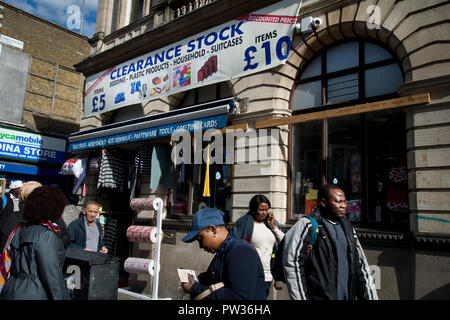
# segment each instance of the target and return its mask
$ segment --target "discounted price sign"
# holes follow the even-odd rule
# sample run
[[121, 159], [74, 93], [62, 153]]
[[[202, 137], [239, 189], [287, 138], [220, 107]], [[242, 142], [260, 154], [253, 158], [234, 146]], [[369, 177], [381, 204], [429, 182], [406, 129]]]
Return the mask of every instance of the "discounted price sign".
[[86, 79], [85, 104], [85, 117], [109, 111], [146, 100], [151, 100], [201, 86], [228, 80], [269, 69], [284, 63], [288, 57], [294, 28], [301, 3], [299, 0], [285, 0], [249, 14], [148, 54], [133, 59], [119, 65], [113, 66]]

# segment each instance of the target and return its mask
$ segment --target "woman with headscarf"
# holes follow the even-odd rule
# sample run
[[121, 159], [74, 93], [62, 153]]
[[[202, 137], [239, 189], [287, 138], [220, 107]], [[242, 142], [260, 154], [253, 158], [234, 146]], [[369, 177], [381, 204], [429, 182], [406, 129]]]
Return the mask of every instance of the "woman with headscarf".
[[67, 200], [64, 194], [57, 188], [50, 186], [44, 186], [34, 189], [26, 198], [24, 210], [24, 218], [25, 222], [21, 224], [12, 232], [8, 238], [0, 260], [0, 300], [57, 300], [70, 299], [63, 277], [63, 268], [65, 257], [65, 250], [63, 244], [57, 235], [59, 228], [54, 222], [61, 217]]
[[257, 251], [264, 269], [267, 296], [269, 294], [270, 288], [273, 278], [270, 267], [271, 265], [272, 254], [276, 251], [278, 245], [284, 237], [284, 233], [280, 230], [278, 221], [275, 220], [273, 214], [270, 210], [271, 204], [267, 197], [261, 194], [257, 194], [251, 199], [249, 205], [249, 210], [247, 214], [239, 218], [236, 222], [236, 236], [249, 242]]

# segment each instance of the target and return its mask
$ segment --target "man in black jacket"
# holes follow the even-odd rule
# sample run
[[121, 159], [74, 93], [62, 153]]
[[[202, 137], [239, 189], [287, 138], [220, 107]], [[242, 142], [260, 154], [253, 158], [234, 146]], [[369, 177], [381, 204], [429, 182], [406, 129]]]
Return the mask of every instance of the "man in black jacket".
[[345, 194], [341, 188], [333, 184], [327, 184], [320, 187], [318, 193], [319, 209], [312, 212], [312, 216], [317, 220], [319, 227], [317, 240], [313, 247], [309, 246], [312, 231], [310, 219], [302, 218], [286, 233], [283, 256], [283, 264], [287, 287], [292, 299], [305, 300], [353, 300], [357, 298], [361, 300], [378, 300], [376, 289], [370, 273], [368, 264], [362, 248], [357, 238], [355, 231], [346, 217], [347, 205]]
[[107, 253], [108, 251], [103, 242], [103, 233], [101, 225], [97, 218], [99, 211], [99, 204], [94, 201], [88, 201], [86, 205], [83, 209], [83, 215], [69, 224], [68, 228], [69, 230], [71, 241], [69, 245], [70, 248], [77, 248], [96, 252]]

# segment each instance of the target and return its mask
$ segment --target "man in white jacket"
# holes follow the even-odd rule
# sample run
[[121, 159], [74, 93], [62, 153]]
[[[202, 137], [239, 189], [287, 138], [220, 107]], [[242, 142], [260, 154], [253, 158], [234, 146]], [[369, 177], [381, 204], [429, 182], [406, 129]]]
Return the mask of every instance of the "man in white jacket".
[[[345, 194], [341, 188], [333, 184], [327, 184], [320, 187], [318, 193], [319, 207], [310, 215], [318, 222], [319, 230], [312, 230], [311, 220], [305, 217], [301, 218], [286, 234], [284, 240], [283, 265], [286, 282], [290, 296], [295, 300], [353, 300], [357, 298], [361, 300], [377, 300], [378, 298], [375, 286], [369, 271], [369, 266], [355, 231], [346, 217], [347, 205]], [[315, 244], [310, 247], [311, 232], [318, 232]]]

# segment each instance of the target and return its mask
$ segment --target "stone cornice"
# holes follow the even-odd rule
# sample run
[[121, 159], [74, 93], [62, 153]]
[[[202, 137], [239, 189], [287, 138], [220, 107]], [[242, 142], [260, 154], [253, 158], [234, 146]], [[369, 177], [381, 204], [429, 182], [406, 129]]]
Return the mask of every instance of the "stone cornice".
[[433, 90], [441, 90], [444, 88], [450, 88], [450, 75], [445, 75], [445, 76], [416, 81], [406, 82], [399, 86], [396, 91], [402, 96], [414, 94], [422, 92], [429, 92]]

